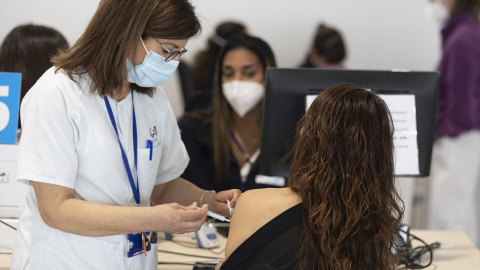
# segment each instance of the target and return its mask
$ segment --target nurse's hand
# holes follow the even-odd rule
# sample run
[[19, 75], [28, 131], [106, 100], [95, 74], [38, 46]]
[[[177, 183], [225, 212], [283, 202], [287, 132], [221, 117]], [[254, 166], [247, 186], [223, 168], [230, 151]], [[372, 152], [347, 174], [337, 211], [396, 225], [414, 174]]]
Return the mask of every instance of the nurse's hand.
[[196, 202], [189, 206], [185, 206], [175, 203], [171, 203], [169, 204], [163, 204], [152, 207], [153, 213], [153, 223], [155, 231], [159, 231], [179, 234], [198, 231], [206, 220], [206, 214], [208, 209], [208, 205], [204, 205], [195, 211]]
[[227, 205], [227, 201], [229, 199], [231, 208], [234, 208], [237, 201], [241, 194], [241, 191], [237, 189], [232, 189], [230, 190], [222, 191], [218, 193], [205, 193], [203, 201], [209, 205], [209, 210], [215, 213], [217, 213], [226, 217], [231, 217], [229, 209]]

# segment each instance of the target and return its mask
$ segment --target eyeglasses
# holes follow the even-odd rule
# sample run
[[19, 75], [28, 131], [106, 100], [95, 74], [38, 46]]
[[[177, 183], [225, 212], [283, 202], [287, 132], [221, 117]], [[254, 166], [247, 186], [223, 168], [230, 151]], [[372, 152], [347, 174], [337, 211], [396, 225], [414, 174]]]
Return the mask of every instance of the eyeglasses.
[[168, 62], [177, 56], [181, 56], [188, 51], [186, 50], [188, 49], [183, 48], [179, 50], [172, 51], [167, 48], [159, 41], [155, 38], [154, 39], [155, 41], [162, 46], [162, 47], [166, 54], [167, 52], [168, 54], [169, 55], [165, 58], [165, 62]]

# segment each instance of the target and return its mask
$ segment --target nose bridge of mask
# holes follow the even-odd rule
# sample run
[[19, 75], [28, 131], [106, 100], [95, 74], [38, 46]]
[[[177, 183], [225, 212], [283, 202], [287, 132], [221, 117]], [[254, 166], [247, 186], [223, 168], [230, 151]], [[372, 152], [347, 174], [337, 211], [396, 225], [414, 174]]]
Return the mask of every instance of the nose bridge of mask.
[[242, 92], [244, 92], [244, 84], [238, 80], [235, 80], [231, 82], [231, 88], [233, 89], [232, 92], [233, 96], [237, 97], [237, 98], [241, 96]]
[[[167, 66], [172, 66], [170, 67], [176, 69], [179, 63], [179, 61], [171, 60], [167, 62], [165, 61], [165, 57], [152, 51], [147, 49], [142, 38], [140, 38], [143, 46], [147, 53], [145, 57], [144, 62], [140, 65], [145, 65], [150, 66], [159, 64]], [[149, 61], [145, 61], [146, 57], [147, 58], [151, 59]]]
[[155, 87], [163, 83], [172, 77], [178, 67], [179, 61], [172, 61], [166, 62], [164, 57], [152, 51], [148, 51], [142, 39], [140, 39], [147, 53], [142, 63], [134, 67], [132, 63], [127, 58], [127, 67], [128, 81], [136, 84], [143, 87]]

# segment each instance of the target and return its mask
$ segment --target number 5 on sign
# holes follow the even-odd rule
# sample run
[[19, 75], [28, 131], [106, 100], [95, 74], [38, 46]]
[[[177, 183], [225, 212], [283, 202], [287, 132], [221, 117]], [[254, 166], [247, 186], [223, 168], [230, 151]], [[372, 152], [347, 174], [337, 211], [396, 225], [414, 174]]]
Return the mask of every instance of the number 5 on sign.
[[21, 73], [12, 73], [0, 72], [0, 144], [15, 144], [16, 140], [19, 112], [20, 89], [21, 83]]

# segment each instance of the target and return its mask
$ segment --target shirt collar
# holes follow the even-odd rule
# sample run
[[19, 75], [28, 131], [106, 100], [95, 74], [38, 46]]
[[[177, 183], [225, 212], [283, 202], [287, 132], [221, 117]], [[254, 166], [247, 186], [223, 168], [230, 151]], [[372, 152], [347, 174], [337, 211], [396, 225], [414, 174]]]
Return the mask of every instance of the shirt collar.
[[472, 14], [468, 13], [463, 13], [461, 14], [455, 15], [448, 19], [443, 27], [441, 32], [443, 41], [447, 40], [449, 37], [455, 30], [459, 25], [466, 24], [478, 24], [479, 22]]

